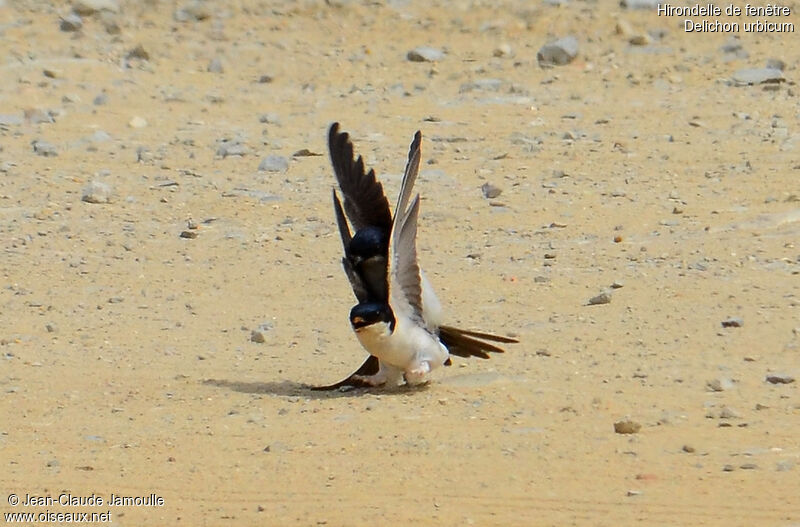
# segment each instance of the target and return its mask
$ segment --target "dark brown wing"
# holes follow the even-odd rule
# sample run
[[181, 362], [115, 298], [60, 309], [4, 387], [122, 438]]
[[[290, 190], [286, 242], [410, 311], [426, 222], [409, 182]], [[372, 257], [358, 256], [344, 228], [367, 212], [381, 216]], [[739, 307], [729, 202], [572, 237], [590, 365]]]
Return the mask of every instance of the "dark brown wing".
[[339, 131], [339, 123], [332, 123], [329, 132], [329, 148], [331, 160], [338, 183], [344, 197], [344, 209], [355, 231], [367, 226], [372, 226], [386, 229], [387, 233], [391, 229], [392, 219], [390, 208], [382, 186], [376, 179], [374, 169], [366, 172], [362, 157], [354, 158], [353, 146], [347, 133]]
[[517, 339], [480, 332], [464, 330], [448, 326], [439, 326], [439, 337], [441, 341], [448, 349], [450, 354], [462, 357], [476, 357], [488, 359], [490, 352], [499, 353], [504, 353], [503, 349], [486, 341], [506, 343], [518, 343]]
[[311, 387], [311, 390], [318, 391], [332, 391], [347, 386], [355, 388], [371, 387], [373, 386], [355, 377], [358, 376], [371, 376], [378, 373], [380, 366], [378, 358], [370, 354], [361, 367], [345, 379], [334, 384], [323, 386], [317, 386]]
[[370, 296], [363, 278], [354, 268], [349, 253], [349, 248], [352, 237], [344, 215], [341, 203], [337, 195], [335, 190], [333, 190], [333, 202], [338, 226], [343, 245], [345, 255], [342, 260], [344, 270], [351, 284], [354, 294], [359, 302], [365, 302], [369, 300]]

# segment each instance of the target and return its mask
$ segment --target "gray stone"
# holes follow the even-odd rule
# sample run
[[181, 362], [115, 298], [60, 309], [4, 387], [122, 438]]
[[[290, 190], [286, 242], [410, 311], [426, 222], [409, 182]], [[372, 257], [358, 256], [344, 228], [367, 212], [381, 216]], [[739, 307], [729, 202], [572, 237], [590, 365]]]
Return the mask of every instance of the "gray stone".
[[218, 57], [216, 57], [210, 61], [207, 67], [207, 71], [211, 73], [222, 73], [224, 70], [221, 59]]
[[511, 47], [508, 43], [503, 43], [493, 50], [493, 56], [499, 58], [508, 57], [512, 56], [513, 52]]
[[97, 106], [106, 104], [108, 102], [108, 98], [107, 94], [103, 93], [101, 93], [96, 96], [93, 100], [93, 104]]
[[142, 44], [138, 44], [138, 45], [131, 49], [126, 56], [129, 59], [134, 59], [149, 60], [150, 57], [148, 52], [144, 48]]
[[93, 142], [106, 142], [112, 139], [109, 134], [102, 130], [96, 130], [89, 139]]
[[208, 6], [206, 6], [205, 2], [199, 0], [195, 0], [185, 4], [176, 10], [173, 14], [173, 19], [179, 22], [198, 21], [207, 19], [211, 17], [211, 12]]
[[83, 22], [81, 16], [76, 13], [69, 13], [61, 19], [60, 27], [61, 31], [69, 32], [73, 32], [78, 31], [82, 28]]
[[743, 326], [743, 319], [738, 317], [731, 317], [722, 321], [721, 322], [722, 327], [727, 328], [735, 327], [737, 328]]
[[709, 391], [719, 392], [729, 390], [733, 388], [734, 384], [732, 380], [726, 377], [721, 377], [707, 381], [706, 386]]
[[97, 204], [109, 203], [111, 198], [111, 189], [108, 184], [97, 181], [91, 181], [82, 191], [82, 195], [81, 200], [88, 203]]
[[620, 0], [620, 6], [627, 9], [639, 9], [656, 10], [659, 4], [663, 0]]
[[789, 384], [795, 382], [795, 377], [789, 374], [776, 373], [774, 374], [770, 374], [766, 376], [765, 380], [772, 384]]
[[442, 51], [436, 48], [425, 46], [421, 46], [411, 50], [407, 54], [407, 60], [414, 62], [434, 62], [443, 60], [445, 55]]
[[259, 171], [270, 172], [287, 172], [289, 165], [288, 159], [282, 156], [274, 155], [270, 155], [261, 160], [258, 169]]
[[53, 112], [39, 109], [30, 109], [25, 111], [25, 118], [33, 124], [54, 123], [55, 121]]
[[461, 85], [459, 91], [463, 93], [477, 90], [482, 91], [498, 91], [503, 84], [503, 80], [492, 78], [485, 78], [483, 79], [479, 79], [472, 82], [465, 83]]
[[278, 114], [274, 113], [267, 113], [259, 116], [259, 122], [266, 124], [273, 124], [277, 125], [280, 124], [280, 118]]
[[100, 11], [119, 12], [119, 5], [117, 0], [77, 0], [73, 5], [73, 11], [80, 15], [91, 15]]
[[570, 63], [577, 56], [579, 49], [577, 37], [572, 36], [568, 36], [544, 45], [537, 53], [537, 59], [540, 66], [547, 67], [557, 65], [564, 65]]
[[229, 156], [243, 156], [248, 153], [248, 147], [238, 139], [232, 139], [230, 140], [222, 140], [215, 154], [223, 159]]
[[58, 155], [55, 145], [46, 141], [36, 139], [32, 143], [33, 151], [38, 155], [46, 157], [54, 157]]
[[766, 83], [779, 83], [785, 81], [782, 71], [776, 68], [748, 68], [739, 70], [733, 74], [732, 81], [734, 85], [739, 86], [756, 85]]
[[262, 202], [267, 202], [282, 201], [281, 197], [264, 191], [242, 188], [235, 188], [232, 190], [221, 193], [223, 197], [248, 197], [256, 199]]
[[116, 15], [109, 11], [100, 11], [100, 19], [107, 33], [111, 35], [116, 35], [121, 33], [121, 29], [116, 19]]
[[749, 54], [744, 48], [741, 40], [732, 36], [719, 48], [722, 52], [735, 58], [748, 58]]
[[492, 184], [487, 182], [481, 186], [481, 190], [485, 198], [492, 199], [498, 197], [502, 192], [502, 190]]
[[611, 294], [608, 292], [603, 292], [593, 297], [588, 300], [588, 305], [598, 305], [607, 304], [611, 302]]
[[0, 126], [18, 125], [22, 124], [22, 118], [20, 115], [10, 114], [0, 114]]
[[771, 58], [766, 61], [766, 68], [770, 69], [774, 69], [782, 71], [784, 70], [786, 65], [784, 61], [780, 59], [775, 58]]

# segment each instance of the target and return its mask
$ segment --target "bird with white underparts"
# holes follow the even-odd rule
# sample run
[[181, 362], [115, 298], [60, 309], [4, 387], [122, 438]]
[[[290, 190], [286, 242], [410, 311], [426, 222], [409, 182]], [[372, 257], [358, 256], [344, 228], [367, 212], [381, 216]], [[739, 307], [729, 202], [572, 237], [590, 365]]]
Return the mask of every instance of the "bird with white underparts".
[[343, 380], [333, 384], [313, 388], [320, 391], [361, 387], [396, 386], [402, 381], [411, 386], [428, 382], [430, 372], [442, 366], [451, 364], [450, 356], [489, 358], [489, 353], [501, 353], [505, 351], [493, 343], [517, 343], [517, 339], [483, 332], [458, 329], [442, 323], [442, 307], [431, 286], [418, 264], [416, 242], [420, 203], [420, 195], [412, 196], [420, 164], [422, 134], [417, 131], [411, 144], [399, 195], [393, 216], [381, 184], [372, 169], [366, 171], [362, 156], [356, 157], [348, 134], [339, 130], [339, 123], [330, 126], [328, 138], [331, 161], [338, 184], [343, 196], [344, 206], [334, 188], [333, 201], [335, 214], [344, 249], [343, 266], [358, 302], [350, 311], [350, 322], [358, 340], [369, 355], [360, 368]]

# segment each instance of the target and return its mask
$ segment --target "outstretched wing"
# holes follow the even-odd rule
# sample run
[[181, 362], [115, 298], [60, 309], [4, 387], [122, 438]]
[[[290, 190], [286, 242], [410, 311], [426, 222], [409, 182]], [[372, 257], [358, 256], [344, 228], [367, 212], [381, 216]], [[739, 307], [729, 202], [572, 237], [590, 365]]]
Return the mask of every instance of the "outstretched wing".
[[347, 133], [339, 131], [339, 123], [333, 123], [330, 128], [328, 140], [331, 160], [338, 183], [344, 197], [344, 209], [355, 231], [368, 226], [372, 226], [390, 230], [392, 223], [392, 218], [388, 201], [384, 193], [382, 185], [378, 182], [372, 169], [366, 172], [362, 157], [354, 158], [353, 146]]
[[389, 259], [389, 295], [391, 306], [395, 313], [403, 313], [424, 327], [426, 326], [422, 314], [421, 281], [420, 271], [417, 260], [416, 246], [417, 224], [419, 209], [420, 197], [417, 195], [406, 212], [401, 216], [396, 215], [393, 228]]
[[409, 148], [408, 159], [406, 165], [399, 195], [394, 214], [394, 220], [396, 221], [398, 217], [402, 217], [405, 212], [408, 205], [419, 170], [421, 155], [421, 143], [422, 135], [420, 131], [417, 131]]
[[332, 391], [347, 386], [355, 388], [366, 387], [371, 387], [372, 385], [358, 377], [367, 377], [375, 375], [379, 372], [380, 366], [379, 359], [370, 354], [360, 368], [345, 379], [334, 384], [323, 386], [313, 386], [310, 390], [321, 391]]
[[342, 205], [334, 189], [332, 193], [335, 212], [338, 226], [343, 245], [345, 255], [342, 259], [343, 268], [351, 284], [354, 294], [359, 302], [365, 302], [369, 300], [369, 293], [362, 277], [357, 273], [352, 264], [349, 252], [349, 248], [352, 237], [343, 212]]

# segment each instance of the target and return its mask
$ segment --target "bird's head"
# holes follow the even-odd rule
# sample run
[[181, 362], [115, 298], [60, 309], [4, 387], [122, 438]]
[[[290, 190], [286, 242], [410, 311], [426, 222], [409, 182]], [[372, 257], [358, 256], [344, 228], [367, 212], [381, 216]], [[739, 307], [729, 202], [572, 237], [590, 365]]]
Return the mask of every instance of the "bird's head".
[[355, 332], [378, 323], [383, 323], [388, 325], [390, 331], [394, 331], [396, 320], [394, 315], [389, 305], [385, 303], [373, 302], [364, 302], [358, 304], [351, 309], [350, 316], [351, 324]]
[[386, 256], [388, 253], [388, 233], [383, 229], [373, 226], [368, 226], [358, 230], [354, 235], [350, 243], [349, 249], [351, 254], [359, 260], [363, 261], [375, 256]]

